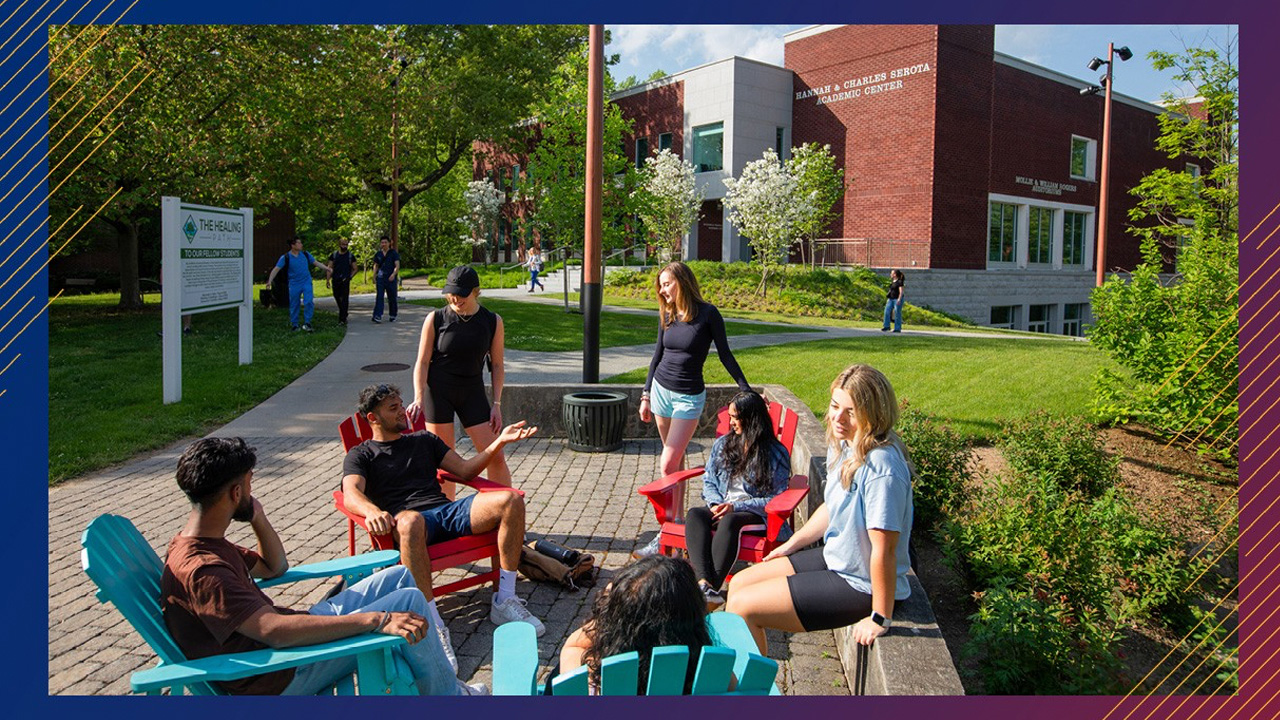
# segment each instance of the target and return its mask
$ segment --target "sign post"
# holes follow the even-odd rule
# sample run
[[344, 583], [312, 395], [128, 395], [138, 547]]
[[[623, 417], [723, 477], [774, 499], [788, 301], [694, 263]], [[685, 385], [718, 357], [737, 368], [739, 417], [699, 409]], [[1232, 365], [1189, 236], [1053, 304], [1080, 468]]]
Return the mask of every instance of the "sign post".
[[252, 278], [253, 208], [226, 209], [183, 203], [176, 197], [163, 197], [162, 202], [162, 305], [163, 400], [166, 405], [181, 400], [181, 366], [182, 316], [235, 307], [239, 309], [239, 364], [252, 363]]

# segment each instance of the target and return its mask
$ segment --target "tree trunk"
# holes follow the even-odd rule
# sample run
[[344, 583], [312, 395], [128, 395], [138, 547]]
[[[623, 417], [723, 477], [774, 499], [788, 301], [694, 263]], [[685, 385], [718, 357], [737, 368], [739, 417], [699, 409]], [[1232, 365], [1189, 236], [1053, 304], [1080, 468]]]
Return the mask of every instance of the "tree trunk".
[[[127, 221], [116, 224], [118, 257], [120, 266], [120, 293], [119, 308], [124, 309], [140, 309], [143, 305], [140, 289], [138, 258], [139, 254], [138, 241], [138, 223], [133, 221]], [[167, 271], [171, 277], [177, 275], [178, 269], [174, 268]], [[171, 280], [172, 287], [176, 288], [178, 284], [176, 278]]]

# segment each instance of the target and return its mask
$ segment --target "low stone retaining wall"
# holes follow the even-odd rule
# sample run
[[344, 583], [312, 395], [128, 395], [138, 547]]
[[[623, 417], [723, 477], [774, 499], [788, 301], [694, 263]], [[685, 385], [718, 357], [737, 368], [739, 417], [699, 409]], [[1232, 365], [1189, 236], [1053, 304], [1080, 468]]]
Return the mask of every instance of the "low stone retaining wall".
[[[960, 695], [965, 694], [925, 592], [914, 572], [909, 577], [912, 590], [910, 598], [895, 605], [893, 628], [867, 651], [860, 652], [847, 627], [835, 631], [837, 646], [850, 689], [865, 695]], [[561, 418], [561, 401], [564, 394], [605, 389], [626, 394], [629, 408], [624, 438], [657, 437], [656, 425], [639, 422], [638, 409], [642, 385], [581, 385], [510, 385], [505, 388], [503, 398], [504, 418], [509, 422], [523, 419], [539, 428], [539, 435], [556, 438], [568, 436]], [[824, 428], [801, 401], [782, 385], [759, 386], [766, 398], [799, 412], [796, 439], [792, 454], [792, 473], [808, 475], [810, 490], [806, 503], [797, 509], [796, 525], [802, 525], [822, 502], [825, 478], [826, 441]], [[707, 401], [696, 436], [708, 437], [714, 434], [717, 413], [737, 392], [736, 385], [707, 386]]]

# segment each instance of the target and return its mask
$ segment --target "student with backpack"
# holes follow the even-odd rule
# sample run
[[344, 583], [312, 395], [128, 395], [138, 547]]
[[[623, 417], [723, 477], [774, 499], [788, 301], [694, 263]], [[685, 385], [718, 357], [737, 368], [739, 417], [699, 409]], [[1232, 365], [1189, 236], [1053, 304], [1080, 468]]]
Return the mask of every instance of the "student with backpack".
[[[479, 304], [480, 284], [476, 271], [468, 266], [457, 266], [450, 271], [443, 289], [447, 305], [429, 314], [423, 325], [414, 373], [414, 399], [407, 409], [411, 421], [424, 413], [428, 430], [452, 447], [454, 443], [454, 418], [458, 418], [476, 448], [489, 447], [503, 426], [501, 403], [505, 374], [503, 360], [504, 332], [501, 317]], [[499, 450], [487, 466], [486, 479], [507, 486], [511, 486], [511, 475], [503, 454]], [[485, 391], [483, 373], [487, 364], [491, 379], [493, 401], [491, 405]]]
[[290, 321], [293, 332], [299, 330], [299, 310], [302, 309], [303, 321], [300, 329], [312, 332], [311, 322], [314, 312], [314, 294], [310, 269], [313, 265], [326, 273], [326, 280], [332, 276], [332, 271], [303, 249], [303, 239], [299, 236], [294, 236], [289, 242], [289, 251], [282, 255], [271, 272], [265, 286], [270, 291], [277, 275], [283, 268], [284, 272], [290, 311]]

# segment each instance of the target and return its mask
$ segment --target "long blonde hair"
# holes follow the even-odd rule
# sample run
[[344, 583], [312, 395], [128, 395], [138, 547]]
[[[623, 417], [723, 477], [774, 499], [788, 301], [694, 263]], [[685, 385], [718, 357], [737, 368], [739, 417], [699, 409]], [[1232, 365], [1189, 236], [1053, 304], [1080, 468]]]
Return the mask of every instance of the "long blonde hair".
[[[660, 308], [660, 320], [663, 328], [668, 327], [678, 319], [690, 322], [696, 317], [698, 303], [704, 302], [695, 276], [687, 265], [679, 261], [674, 261], [665, 266], [655, 277], [655, 290]], [[661, 277], [664, 272], [670, 273], [678, 289], [674, 304], [666, 302], [661, 293]]]
[[[851, 442], [854, 457], [844, 464], [840, 473], [841, 484], [847, 490], [851, 487], [853, 475], [864, 462], [867, 454], [875, 448], [890, 445], [897, 446], [906, 460], [906, 450], [893, 428], [899, 418], [899, 407], [893, 387], [885, 375], [873, 367], [863, 364], [852, 364], [840, 373], [831, 384], [831, 392], [841, 389], [847, 392], [853, 401], [855, 420], [855, 434]], [[833, 429], [829, 410], [825, 419], [829, 446], [838, 453], [842, 439], [836, 436]]]

